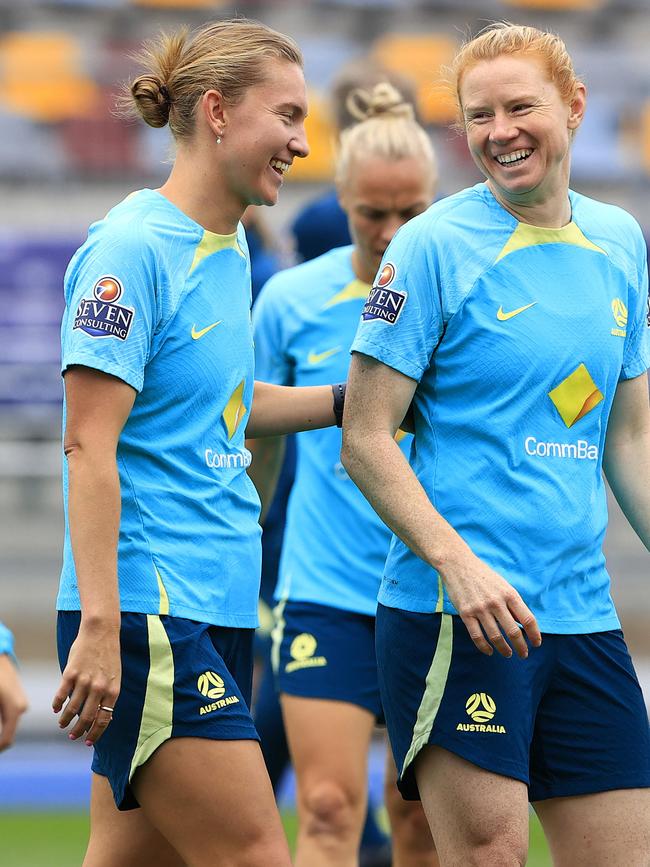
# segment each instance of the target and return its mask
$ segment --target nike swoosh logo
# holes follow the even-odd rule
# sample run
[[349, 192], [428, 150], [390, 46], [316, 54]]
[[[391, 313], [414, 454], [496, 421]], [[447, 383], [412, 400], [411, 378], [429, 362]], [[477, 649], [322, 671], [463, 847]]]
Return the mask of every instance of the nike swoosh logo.
[[343, 349], [340, 347], [336, 347], [325, 351], [320, 353], [312, 351], [309, 352], [307, 360], [310, 365], [315, 365], [340, 352]]
[[498, 310], [496, 315], [498, 320], [502, 321], [506, 321], [514, 317], [538, 303], [536, 301], [521, 307], [509, 312], [505, 313], [501, 305]]
[[202, 337], [215, 327], [222, 323], [223, 319], [216, 322], [198, 331], [196, 329], [196, 325], [192, 325], [191, 333], [192, 339], [197, 340]]

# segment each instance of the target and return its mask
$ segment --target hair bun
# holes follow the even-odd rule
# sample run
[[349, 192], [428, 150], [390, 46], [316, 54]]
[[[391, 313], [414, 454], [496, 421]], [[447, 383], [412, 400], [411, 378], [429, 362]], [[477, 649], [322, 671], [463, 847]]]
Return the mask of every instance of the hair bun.
[[383, 116], [413, 120], [415, 116], [413, 105], [405, 101], [399, 91], [390, 82], [381, 82], [374, 86], [370, 91], [359, 88], [352, 90], [349, 94], [346, 101], [346, 108], [353, 117], [362, 122], [366, 120]]

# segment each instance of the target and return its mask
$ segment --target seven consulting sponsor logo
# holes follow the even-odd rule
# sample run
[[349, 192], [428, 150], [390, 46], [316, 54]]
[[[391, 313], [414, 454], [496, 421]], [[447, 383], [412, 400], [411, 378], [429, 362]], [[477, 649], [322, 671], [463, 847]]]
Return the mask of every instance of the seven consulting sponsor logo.
[[[547, 394], [567, 428], [571, 428], [604, 400], [604, 396], [594, 381], [585, 364], [581, 363], [575, 370]], [[524, 447], [527, 455], [538, 458], [553, 458], [597, 461], [599, 456], [599, 447], [583, 439], [572, 442], [541, 441], [529, 434], [524, 441]]]
[[465, 709], [468, 716], [472, 719], [473, 723], [458, 722], [456, 731], [504, 734], [508, 733], [504, 725], [491, 723], [496, 714], [496, 704], [493, 698], [484, 692], [472, 694], [466, 701]]
[[388, 288], [395, 278], [396, 274], [396, 267], [389, 262], [384, 265], [369, 294], [362, 312], [362, 321], [381, 321], [392, 325], [396, 323], [407, 299], [407, 293]]
[[289, 662], [285, 667], [285, 672], [290, 673], [300, 669], [316, 667], [321, 667], [327, 665], [327, 659], [322, 656], [315, 656], [317, 645], [317, 640], [312, 634], [306, 633], [301, 633], [294, 638], [290, 646], [290, 654], [293, 661]]
[[114, 337], [122, 341], [127, 339], [135, 313], [134, 308], [120, 306], [117, 302], [123, 293], [123, 288], [118, 278], [108, 275], [98, 279], [93, 288], [93, 299], [82, 299], [77, 308], [73, 325], [73, 330], [80, 330], [93, 338], [101, 338]]
[[223, 708], [227, 706], [239, 703], [239, 698], [233, 695], [227, 696], [224, 680], [215, 671], [205, 671], [199, 677], [197, 683], [197, 689], [205, 698], [216, 699], [209, 704], [202, 706], [199, 711], [200, 716]]

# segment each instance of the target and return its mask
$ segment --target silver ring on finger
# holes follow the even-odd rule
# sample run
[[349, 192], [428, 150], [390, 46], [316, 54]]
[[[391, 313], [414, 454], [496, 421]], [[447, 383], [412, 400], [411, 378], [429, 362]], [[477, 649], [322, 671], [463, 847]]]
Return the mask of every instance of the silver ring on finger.
[[107, 712], [111, 714], [112, 715], [114, 711], [114, 707], [99, 705], [99, 710]]

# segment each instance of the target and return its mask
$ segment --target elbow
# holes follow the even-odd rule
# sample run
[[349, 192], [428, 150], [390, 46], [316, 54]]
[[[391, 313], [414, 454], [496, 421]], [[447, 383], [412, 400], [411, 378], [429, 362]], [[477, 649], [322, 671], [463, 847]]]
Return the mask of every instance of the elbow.
[[342, 445], [340, 457], [341, 462], [350, 477], [354, 480], [359, 458], [358, 443], [352, 432], [344, 427], [343, 430]]
[[78, 439], [66, 436], [63, 445], [63, 451], [66, 458], [68, 460], [76, 457], [82, 453], [82, 446]]

